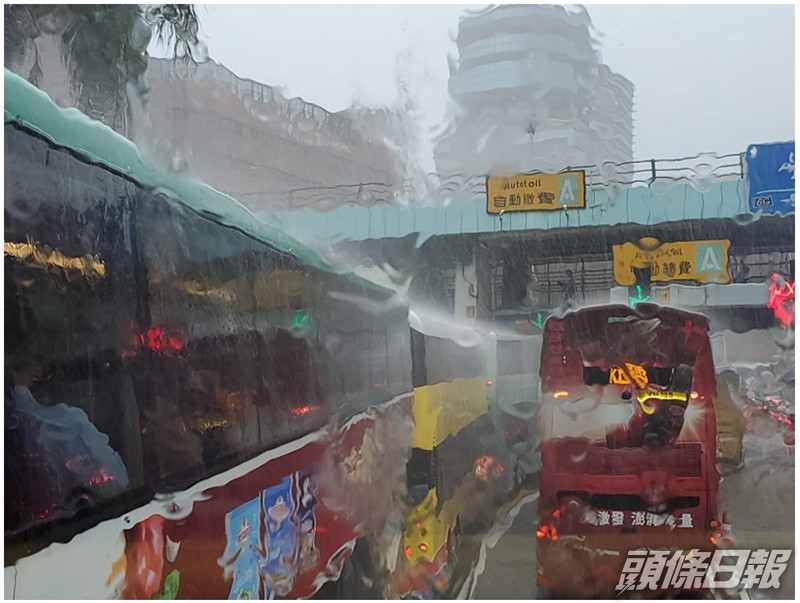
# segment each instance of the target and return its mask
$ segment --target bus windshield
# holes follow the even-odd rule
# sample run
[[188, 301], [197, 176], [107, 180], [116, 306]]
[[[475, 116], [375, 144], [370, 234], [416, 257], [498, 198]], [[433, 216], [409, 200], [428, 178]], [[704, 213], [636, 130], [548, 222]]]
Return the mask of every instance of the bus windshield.
[[[549, 421], [542, 425], [544, 437], [585, 437], [591, 440], [605, 439], [610, 447], [648, 442], [653, 445], [675, 443], [689, 417], [693, 425], [700, 405], [688, 402], [709, 398], [715, 394], [714, 376], [707, 333], [708, 327], [705, 317], [654, 307], [640, 306], [637, 312], [621, 306], [588, 309], [548, 321], [546, 328], [541, 373], [546, 403], [550, 403]], [[609, 434], [611, 428], [638, 420], [647, 433], [640, 438]]]

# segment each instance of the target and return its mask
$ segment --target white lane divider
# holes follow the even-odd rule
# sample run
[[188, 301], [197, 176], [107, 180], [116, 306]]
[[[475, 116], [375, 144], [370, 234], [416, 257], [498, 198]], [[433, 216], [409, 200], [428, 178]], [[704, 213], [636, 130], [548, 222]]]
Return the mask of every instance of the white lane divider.
[[503, 535], [509, 530], [517, 516], [522, 506], [538, 499], [540, 492], [534, 492], [523, 497], [502, 517], [496, 522], [482, 540], [478, 560], [475, 567], [457, 595], [456, 599], [472, 599], [479, 578], [485, 570], [485, 564], [487, 553], [487, 549], [495, 547]]

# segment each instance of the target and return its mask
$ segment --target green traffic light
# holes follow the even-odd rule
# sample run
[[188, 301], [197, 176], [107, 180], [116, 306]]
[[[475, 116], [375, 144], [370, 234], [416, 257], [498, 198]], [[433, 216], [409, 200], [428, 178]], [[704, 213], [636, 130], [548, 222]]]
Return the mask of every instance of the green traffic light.
[[304, 329], [308, 325], [309, 317], [308, 313], [304, 310], [297, 310], [294, 314], [292, 320], [293, 327], [296, 329]]
[[643, 295], [641, 285], [635, 285], [636, 291], [636, 297], [629, 296], [629, 302], [631, 306], [633, 306], [638, 303], [646, 302], [650, 299], [650, 295]]

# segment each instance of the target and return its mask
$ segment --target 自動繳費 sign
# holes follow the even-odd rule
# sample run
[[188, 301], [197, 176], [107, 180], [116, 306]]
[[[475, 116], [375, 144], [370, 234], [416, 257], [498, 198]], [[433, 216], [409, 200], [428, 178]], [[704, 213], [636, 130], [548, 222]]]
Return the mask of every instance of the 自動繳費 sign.
[[493, 214], [514, 211], [528, 211], [585, 208], [585, 171], [569, 171], [558, 174], [533, 174], [519, 175], [507, 178], [487, 177], [487, 212]]
[[690, 280], [702, 283], [728, 283], [730, 279], [728, 272], [728, 250], [731, 242], [727, 240], [701, 240], [681, 242], [664, 243], [652, 249], [644, 249], [631, 242], [612, 246], [614, 278], [619, 285], [630, 286], [636, 284], [633, 268], [650, 268], [651, 281], [658, 282], [681, 280]]

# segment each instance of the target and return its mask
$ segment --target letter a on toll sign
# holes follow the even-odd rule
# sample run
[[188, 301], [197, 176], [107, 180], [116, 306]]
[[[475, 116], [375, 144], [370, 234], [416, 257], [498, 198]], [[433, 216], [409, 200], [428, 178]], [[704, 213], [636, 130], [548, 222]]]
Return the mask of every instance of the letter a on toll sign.
[[575, 194], [575, 189], [577, 184], [574, 178], [570, 176], [561, 178], [559, 196], [559, 203], [562, 204], [573, 203], [577, 201]]
[[700, 272], [717, 272], [722, 271], [722, 268], [712, 245], [708, 245], [705, 250], [699, 271]]

